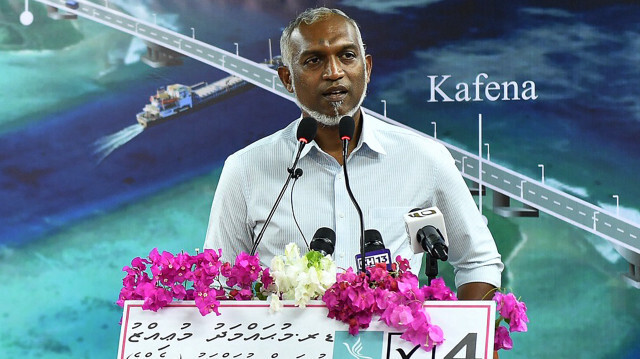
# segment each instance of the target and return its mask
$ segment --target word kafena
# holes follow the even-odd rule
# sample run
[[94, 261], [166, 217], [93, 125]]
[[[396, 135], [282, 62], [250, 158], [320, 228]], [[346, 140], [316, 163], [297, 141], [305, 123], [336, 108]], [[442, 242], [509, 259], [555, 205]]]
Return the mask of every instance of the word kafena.
[[447, 83], [453, 75], [429, 75], [430, 83], [430, 96], [427, 102], [458, 102], [481, 101], [487, 100], [492, 101], [531, 100], [535, 100], [539, 97], [536, 93], [536, 86], [534, 81], [525, 81], [520, 84], [516, 81], [508, 81], [500, 82], [490, 81], [485, 84], [482, 80], [486, 80], [490, 77], [485, 73], [479, 73], [471, 84], [464, 82], [459, 82], [454, 86], [455, 90], [451, 87], [452, 83]]

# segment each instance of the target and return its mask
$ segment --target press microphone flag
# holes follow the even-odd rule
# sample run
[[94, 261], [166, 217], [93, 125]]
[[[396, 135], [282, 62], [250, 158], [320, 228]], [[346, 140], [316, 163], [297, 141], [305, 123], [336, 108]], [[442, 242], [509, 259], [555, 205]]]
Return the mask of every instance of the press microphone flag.
[[[389, 249], [386, 249], [380, 232], [374, 229], [369, 229], [364, 232], [364, 250], [365, 252], [364, 259], [365, 257], [364, 268], [372, 267], [379, 263], [385, 263], [388, 270], [391, 270], [391, 254]], [[363, 266], [361, 253], [355, 255], [355, 257], [357, 268], [362, 268]]]
[[404, 219], [410, 245], [414, 253], [428, 252], [433, 256], [439, 259], [446, 260], [448, 256], [448, 242], [444, 218], [440, 210], [436, 206], [424, 209], [416, 209], [404, 215]]

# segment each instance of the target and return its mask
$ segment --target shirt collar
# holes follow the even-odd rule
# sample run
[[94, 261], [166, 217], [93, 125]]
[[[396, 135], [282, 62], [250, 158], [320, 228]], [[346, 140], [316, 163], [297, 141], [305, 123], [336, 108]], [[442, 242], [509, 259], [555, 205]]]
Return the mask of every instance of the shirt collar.
[[380, 121], [367, 113], [364, 108], [361, 107], [362, 113], [362, 130], [359, 141], [358, 145], [356, 149], [362, 147], [364, 143], [371, 150], [379, 154], [387, 154], [379, 140]]
[[[386, 152], [379, 140], [380, 121], [367, 113], [363, 107], [361, 107], [362, 113], [362, 131], [359, 140], [359, 142], [354, 152], [365, 150], [365, 146], [370, 150], [379, 154], [386, 155]], [[320, 151], [318, 144], [314, 141], [311, 142], [302, 149], [300, 158], [305, 157], [314, 147], [316, 151]], [[292, 127], [292, 135], [293, 141], [297, 143], [295, 136], [299, 124], [302, 119], [302, 114], [294, 123]]]

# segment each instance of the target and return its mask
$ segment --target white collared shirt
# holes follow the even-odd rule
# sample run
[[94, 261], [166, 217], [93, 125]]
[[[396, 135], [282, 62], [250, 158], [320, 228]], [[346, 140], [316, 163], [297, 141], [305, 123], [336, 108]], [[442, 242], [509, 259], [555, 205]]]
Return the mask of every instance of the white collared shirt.
[[[414, 255], [408, 242], [403, 215], [413, 209], [437, 206], [444, 215], [449, 244], [449, 260], [456, 274], [456, 287], [469, 282], [484, 282], [500, 287], [503, 265], [493, 239], [481, 217], [475, 203], [450, 154], [443, 145], [411, 131], [385, 123], [363, 112], [363, 124], [359, 143], [347, 160], [347, 170], [352, 191], [363, 212], [365, 229], [377, 229], [395, 260], [396, 254], [409, 259], [414, 273], [419, 272], [421, 255]], [[249, 252], [287, 178], [297, 146], [296, 133], [300, 118], [283, 129], [246, 147], [227, 158], [216, 189], [204, 246], [206, 248], [222, 248], [224, 261], [233, 261], [241, 251]], [[290, 198], [293, 187], [293, 206], [296, 220], [309, 243], [318, 227], [330, 227], [336, 232], [336, 245], [333, 257], [340, 268], [355, 267], [355, 255], [360, 252], [360, 223], [358, 215], [346, 190], [342, 167], [334, 158], [320, 149], [314, 141], [305, 147], [297, 164], [305, 173], [293, 186], [291, 182], [258, 247], [261, 262], [268, 267], [273, 256], [283, 254], [285, 245], [295, 241], [304, 253], [306, 246], [293, 219]]]

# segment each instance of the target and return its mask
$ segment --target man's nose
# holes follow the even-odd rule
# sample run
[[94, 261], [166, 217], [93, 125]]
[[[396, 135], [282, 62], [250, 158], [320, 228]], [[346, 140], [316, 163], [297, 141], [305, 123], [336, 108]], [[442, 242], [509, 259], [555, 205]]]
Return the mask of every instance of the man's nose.
[[338, 58], [332, 56], [327, 63], [325, 70], [323, 74], [323, 78], [327, 80], [336, 80], [341, 78], [344, 76], [344, 72], [342, 68], [341, 64]]

